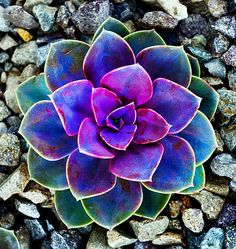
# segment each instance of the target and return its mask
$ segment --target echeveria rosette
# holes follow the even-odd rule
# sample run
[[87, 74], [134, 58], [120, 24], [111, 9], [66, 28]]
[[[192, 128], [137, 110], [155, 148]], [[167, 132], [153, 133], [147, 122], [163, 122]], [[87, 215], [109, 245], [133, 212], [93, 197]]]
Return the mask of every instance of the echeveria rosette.
[[116, 19], [109, 18], [100, 26], [91, 45], [79, 41], [65, 40], [52, 45], [45, 66], [45, 73], [20, 85], [17, 91], [18, 102], [25, 115], [19, 131], [31, 146], [28, 157], [28, 165], [32, 179], [47, 187], [55, 190], [55, 203], [57, 211], [63, 222], [70, 228], [80, 227], [95, 222], [104, 227], [111, 229], [134, 215], [155, 219], [166, 205], [172, 193], [181, 193], [188, 194], [198, 191], [204, 187], [205, 179], [203, 164], [212, 154], [216, 146], [214, 131], [209, 121], [213, 117], [218, 101], [218, 95], [207, 83], [200, 79], [200, 68], [196, 59], [185, 53], [183, 47], [165, 45], [163, 39], [153, 30], [147, 30], [130, 33], [126, 27]]

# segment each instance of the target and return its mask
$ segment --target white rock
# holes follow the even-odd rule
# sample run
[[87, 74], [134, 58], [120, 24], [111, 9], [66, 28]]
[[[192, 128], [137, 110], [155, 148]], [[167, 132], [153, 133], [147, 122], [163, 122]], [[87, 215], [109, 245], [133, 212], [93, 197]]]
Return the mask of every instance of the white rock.
[[0, 44], [0, 48], [5, 51], [12, 47], [17, 46], [18, 43], [10, 36], [8, 34], [6, 35], [1, 39]]
[[135, 243], [138, 240], [136, 239], [131, 237], [115, 229], [116, 230], [111, 230], [107, 232], [108, 244], [110, 246], [113, 248], [117, 248], [128, 245]]
[[39, 213], [37, 208], [34, 204], [23, 201], [15, 200], [15, 204], [16, 210], [17, 210], [23, 214], [29, 217], [34, 218], [38, 218], [40, 217], [40, 213]]
[[26, 192], [22, 192], [20, 195], [20, 196], [29, 200], [35, 204], [40, 204], [48, 200], [48, 198], [47, 194], [40, 190], [36, 189], [30, 189], [30, 190]]
[[188, 208], [190, 209], [186, 209], [183, 211], [182, 218], [184, 225], [193, 232], [196, 233], [198, 233], [202, 231], [204, 227], [203, 213], [202, 212], [200, 209]]

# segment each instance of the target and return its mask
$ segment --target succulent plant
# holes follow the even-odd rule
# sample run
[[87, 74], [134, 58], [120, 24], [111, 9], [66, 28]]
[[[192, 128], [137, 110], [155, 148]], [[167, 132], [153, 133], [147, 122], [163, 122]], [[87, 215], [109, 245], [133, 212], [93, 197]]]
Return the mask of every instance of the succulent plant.
[[0, 248], [3, 249], [20, 249], [19, 243], [13, 231], [7, 230], [3, 228], [0, 227]]
[[129, 218], [133, 214], [154, 220], [166, 205], [172, 193], [180, 193], [189, 194], [200, 190], [204, 187], [205, 175], [202, 163], [210, 157], [216, 147], [214, 131], [209, 120], [213, 117], [218, 103], [218, 94], [204, 81], [200, 78], [200, 69], [197, 59], [187, 54], [181, 46], [168, 46], [154, 30], [145, 30], [132, 33], [118, 20], [109, 17], [98, 29], [90, 45], [81, 41], [73, 40], [64, 40], [52, 44], [45, 65], [44, 73], [29, 79], [18, 87], [17, 94], [19, 106], [25, 115], [19, 131], [29, 144], [28, 165], [31, 178], [43, 185], [55, 191], [55, 207], [62, 221], [70, 228], [80, 227], [94, 222], [106, 228], [111, 229]]

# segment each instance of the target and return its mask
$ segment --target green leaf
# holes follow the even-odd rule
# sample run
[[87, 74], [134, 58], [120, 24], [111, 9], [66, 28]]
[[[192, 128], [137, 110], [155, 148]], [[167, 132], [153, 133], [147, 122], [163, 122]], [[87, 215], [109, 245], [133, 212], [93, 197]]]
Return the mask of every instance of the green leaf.
[[189, 54], [187, 54], [188, 56], [188, 58], [190, 62], [192, 70], [192, 75], [199, 77], [200, 77], [201, 73], [200, 66], [198, 59], [193, 56]]
[[0, 228], [0, 248], [3, 249], [20, 249], [20, 246], [18, 241], [13, 231], [7, 230], [3, 228]]

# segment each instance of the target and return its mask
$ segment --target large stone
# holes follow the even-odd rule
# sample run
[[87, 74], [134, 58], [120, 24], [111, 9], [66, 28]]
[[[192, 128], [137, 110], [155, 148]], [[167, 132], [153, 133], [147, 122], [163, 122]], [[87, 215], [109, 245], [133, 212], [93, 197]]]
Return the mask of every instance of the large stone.
[[208, 175], [206, 180], [205, 189], [211, 192], [219, 195], [226, 196], [229, 194], [229, 180], [228, 178], [220, 177], [215, 175], [213, 176], [209, 174]]
[[122, 232], [115, 229], [114, 229], [107, 232], [108, 244], [110, 246], [113, 248], [118, 248], [120, 247], [129, 245], [134, 243], [138, 240], [137, 239], [130, 236]]
[[225, 63], [227, 65], [231, 66], [236, 67], [236, 45], [232, 45], [228, 50], [227, 52], [223, 54], [222, 59]]
[[229, 16], [225, 16], [217, 20], [212, 26], [215, 30], [219, 31], [225, 35], [232, 39], [236, 38], [236, 20], [235, 16], [227, 15]]
[[235, 115], [236, 113], [236, 92], [229, 90], [225, 88], [222, 88], [216, 91], [220, 94], [220, 102], [219, 100], [218, 110], [225, 116], [229, 118]]
[[185, 226], [193, 232], [195, 233], [199, 233], [203, 230], [204, 226], [204, 222], [203, 215], [202, 211], [200, 209], [190, 208], [189, 209], [185, 209], [182, 214], [182, 219]]
[[221, 228], [217, 228], [213, 227], [208, 231], [200, 245], [200, 249], [221, 249], [223, 248], [224, 236], [224, 232]]

